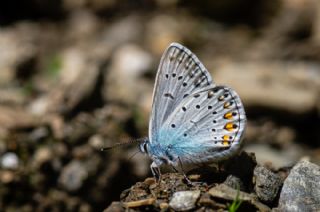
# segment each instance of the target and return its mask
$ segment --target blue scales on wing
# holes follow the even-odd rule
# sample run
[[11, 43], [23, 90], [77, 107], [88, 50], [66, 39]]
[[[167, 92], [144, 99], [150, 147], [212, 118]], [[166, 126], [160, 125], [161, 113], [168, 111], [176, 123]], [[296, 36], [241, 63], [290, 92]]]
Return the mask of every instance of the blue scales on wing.
[[243, 132], [245, 128], [246, 120], [244, 109], [240, 99], [236, 92], [230, 88], [225, 86], [217, 86], [212, 88], [206, 89], [191, 95], [182, 101], [174, 110], [160, 129], [158, 139], [161, 146], [170, 146], [170, 154], [180, 157], [184, 163], [196, 163], [217, 162], [233, 155], [240, 149]]

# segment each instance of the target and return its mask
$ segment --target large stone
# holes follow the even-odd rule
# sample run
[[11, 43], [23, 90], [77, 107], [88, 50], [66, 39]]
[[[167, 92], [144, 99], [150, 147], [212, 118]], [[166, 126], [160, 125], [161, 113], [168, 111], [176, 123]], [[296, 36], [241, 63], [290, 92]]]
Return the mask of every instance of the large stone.
[[310, 162], [303, 160], [296, 164], [292, 169], [289, 175], [284, 182], [284, 184], [280, 196], [278, 210], [281, 211], [291, 211], [289, 212], [298, 211], [319, 211], [320, 207], [320, 167]]

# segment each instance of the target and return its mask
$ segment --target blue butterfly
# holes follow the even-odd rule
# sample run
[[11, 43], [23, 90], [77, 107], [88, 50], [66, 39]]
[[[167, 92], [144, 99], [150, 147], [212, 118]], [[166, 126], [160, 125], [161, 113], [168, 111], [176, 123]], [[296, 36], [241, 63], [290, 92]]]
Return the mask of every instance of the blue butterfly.
[[149, 137], [142, 140], [139, 146], [141, 152], [146, 153], [152, 160], [151, 169], [153, 176], [159, 179], [161, 175], [160, 171], [160, 167], [165, 164], [171, 166], [176, 172], [179, 166], [187, 180], [182, 168], [183, 164], [191, 164], [214, 163], [224, 160], [236, 154], [240, 149], [242, 139], [246, 125], [246, 117], [243, 105], [238, 94], [229, 87], [215, 85], [208, 71], [195, 55], [188, 49], [182, 45], [177, 43], [172, 43], [166, 50], [161, 59], [156, 78], [153, 94], [153, 99], [152, 110], [149, 125]]

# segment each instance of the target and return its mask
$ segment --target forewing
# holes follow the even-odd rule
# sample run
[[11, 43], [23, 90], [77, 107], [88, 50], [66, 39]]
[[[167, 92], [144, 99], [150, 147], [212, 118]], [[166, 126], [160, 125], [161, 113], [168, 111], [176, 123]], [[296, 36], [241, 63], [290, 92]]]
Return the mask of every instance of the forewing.
[[152, 111], [149, 124], [149, 132], [150, 142], [155, 142], [157, 133], [162, 125], [173, 111], [181, 102], [186, 97], [193, 93], [198, 92], [202, 89], [213, 85], [211, 77], [208, 71], [194, 54], [188, 48], [176, 43], [172, 43], [165, 51], [161, 59], [157, 74], [153, 95]]
[[212, 88], [206, 89], [191, 95], [180, 103], [170, 115], [160, 130], [162, 137], [160, 140], [166, 143], [166, 146], [170, 146], [173, 155], [177, 155], [184, 161], [194, 163], [216, 161], [221, 160], [232, 155], [239, 150], [242, 136], [244, 132], [246, 123], [246, 117], [243, 105], [237, 93], [229, 87], [223, 86], [217, 86]]

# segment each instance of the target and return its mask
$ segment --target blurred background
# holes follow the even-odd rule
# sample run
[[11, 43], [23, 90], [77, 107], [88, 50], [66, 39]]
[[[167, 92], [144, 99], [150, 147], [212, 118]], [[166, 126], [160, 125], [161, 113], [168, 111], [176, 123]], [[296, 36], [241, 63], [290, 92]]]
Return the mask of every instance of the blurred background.
[[190, 48], [210, 71], [215, 83], [229, 85], [238, 92], [245, 106], [249, 121], [243, 146], [246, 151], [255, 152], [258, 162], [277, 169], [291, 166], [302, 157], [308, 157], [315, 163], [320, 164], [320, 2], [316, 0], [277, 0], [273, 1], [253, 0], [196, 1], [192, 0], [139, 0], [135, 1], [117, 0], [3, 0], [0, 5], [0, 211], [101, 211], [114, 200], [119, 200], [120, 192], [150, 175], [149, 159], [140, 154], [130, 158], [138, 149], [134, 146], [107, 152], [99, 152], [101, 147], [147, 135], [154, 79], [162, 52], [172, 42], [178, 42]]

